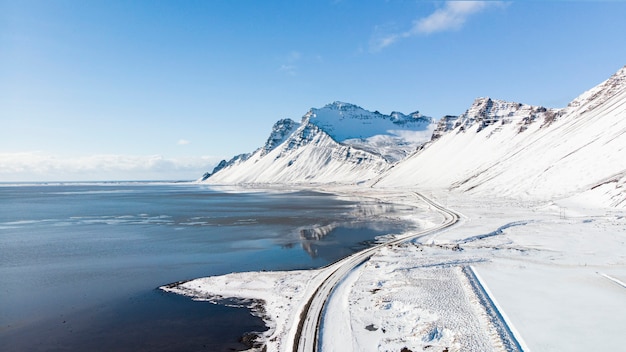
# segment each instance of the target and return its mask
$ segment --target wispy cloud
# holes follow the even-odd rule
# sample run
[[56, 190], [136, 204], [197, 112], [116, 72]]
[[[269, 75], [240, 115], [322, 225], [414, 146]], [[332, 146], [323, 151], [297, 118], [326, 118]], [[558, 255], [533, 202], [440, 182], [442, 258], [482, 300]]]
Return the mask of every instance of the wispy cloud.
[[288, 60], [292, 61], [296, 61], [300, 59], [302, 56], [303, 55], [299, 52], [297, 51], [293, 51], [289, 53], [289, 55]]
[[283, 72], [291, 76], [295, 76], [297, 73], [298, 66], [296, 65], [300, 60], [302, 58], [302, 54], [297, 51], [293, 51], [289, 53], [285, 59], [285, 63], [284, 63], [279, 67], [279, 71]]
[[427, 35], [438, 32], [457, 30], [461, 29], [465, 23], [471, 16], [480, 12], [491, 6], [500, 6], [504, 3], [500, 1], [447, 1], [442, 7], [436, 10], [431, 14], [425, 17], [419, 18], [414, 21], [412, 27], [407, 31], [395, 33], [380, 33], [379, 28], [375, 29], [375, 34], [370, 43], [370, 49], [373, 51], [378, 51], [402, 39], [412, 37], [418, 35]]
[[296, 65], [284, 64], [280, 66], [279, 71], [283, 72], [291, 76], [295, 76], [296, 74], [297, 67]]
[[460, 29], [465, 22], [470, 16], [483, 10], [490, 4], [494, 5], [494, 2], [478, 1], [448, 1], [443, 8], [439, 9], [427, 17], [417, 20], [411, 30], [412, 34], [424, 33], [427, 34], [444, 31]]
[[201, 175], [216, 164], [219, 158], [209, 156], [191, 157], [166, 157], [159, 155], [115, 155], [107, 154], [73, 157], [60, 156], [42, 152], [17, 152], [15, 153], [0, 153], [0, 181], [17, 181], [24, 180], [28, 181], [63, 180], [69, 181], [76, 180], [157, 179], [192, 179]]
[[314, 65], [319, 65], [324, 63], [324, 59], [322, 55], [310, 53], [304, 54], [299, 51], [292, 51], [285, 55], [280, 58], [281, 65], [278, 67], [277, 71], [283, 74], [290, 76], [297, 76], [303, 68], [305, 72], [308, 67]]
[[191, 142], [185, 139], [181, 139], [176, 143], [179, 145], [189, 145]]

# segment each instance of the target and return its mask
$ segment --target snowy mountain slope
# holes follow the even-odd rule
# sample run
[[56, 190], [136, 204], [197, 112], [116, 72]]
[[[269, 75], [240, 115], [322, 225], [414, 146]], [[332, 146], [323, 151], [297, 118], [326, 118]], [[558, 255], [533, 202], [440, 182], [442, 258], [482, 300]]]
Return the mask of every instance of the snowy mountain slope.
[[295, 131], [280, 145], [264, 155], [265, 149], [261, 148], [246, 159], [235, 163], [221, 170], [208, 178], [206, 182], [216, 184], [251, 183], [282, 183], [323, 182], [352, 183], [365, 181], [374, 177], [388, 167], [388, 162], [380, 156], [338, 143], [316, 126], [311, 124], [303, 124]]
[[390, 115], [367, 111], [355, 105], [340, 102], [336, 102], [319, 109], [312, 109], [303, 116], [301, 124], [289, 119], [280, 120], [274, 126], [265, 146], [250, 154], [239, 155], [229, 161], [222, 161], [212, 172], [204, 175], [202, 181], [215, 184], [250, 183], [352, 183], [361, 182], [374, 178], [396, 161], [405, 157], [429, 139], [435, 125], [432, 118], [421, 116], [418, 112], [408, 115], [395, 112]]
[[382, 114], [377, 111], [371, 112], [352, 104], [337, 101], [320, 109], [312, 109], [303, 117], [303, 121], [316, 125], [326, 132], [335, 140], [343, 144], [347, 144], [367, 151], [385, 156], [389, 161], [394, 162], [402, 159], [412, 152], [420, 145], [429, 140], [435, 125], [433, 119], [422, 115], [417, 111], [407, 115], [397, 112], [393, 112], [389, 115]]
[[524, 196], [542, 199], [570, 196], [584, 192], [600, 199], [605, 205], [626, 206], [626, 135], [626, 66], [606, 81], [579, 96], [565, 108], [557, 110], [480, 98], [463, 114], [457, 118], [450, 117], [440, 122], [432, 142], [384, 174], [375, 185], [380, 186], [408, 186], [422, 188], [448, 188], [473, 193], [512, 196]]
[[290, 119], [281, 119], [275, 123], [269, 136], [264, 146], [252, 153], [249, 153], [237, 155], [227, 161], [223, 160], [214, 168], [212, 172], [208, 172], [204, 174], [200, 181], [204, 181], [222, 169], [240, 164], [245, 161], [253, 155], [257, 153], [263, 156], [267, 154], [286, 140], [300, 125], [296, 122]]

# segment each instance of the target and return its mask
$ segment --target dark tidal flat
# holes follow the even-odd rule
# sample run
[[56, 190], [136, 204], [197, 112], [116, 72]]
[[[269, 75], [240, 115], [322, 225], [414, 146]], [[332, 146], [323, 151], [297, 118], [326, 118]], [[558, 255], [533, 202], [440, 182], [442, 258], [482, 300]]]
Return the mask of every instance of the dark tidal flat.
[[322, 266], [368, 246], [377, 235], [405, 232], [410, 226], [387, 215], [416, 210], [366, 199], [348, 198], [310, 191], [279, 191], [208, 187], [194, 184], [152, 183], [127, 183], [89, 184], [0, 184], [0, 351], [227, 351], [247, 349], [240, 339], [246, 332], [266, 330], [262, 320], [251, 315], [247, 309], [222, 306], [162, 292], [156, 288], [170, 282], [241, 271], [306, 269]]

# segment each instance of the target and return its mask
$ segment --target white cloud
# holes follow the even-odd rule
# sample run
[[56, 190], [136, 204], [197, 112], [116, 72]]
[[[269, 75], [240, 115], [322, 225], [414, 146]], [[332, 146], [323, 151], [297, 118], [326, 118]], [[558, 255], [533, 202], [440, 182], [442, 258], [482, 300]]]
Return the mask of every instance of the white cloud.
[[288, 59], [289, 62], [294, 62], [300, 59], [302, 55], [300, 52], [296, 51], [291, 51], [293, 52], [290, 52]]
[[293, 51], [289, 53], [285, 59], [285, 63], [280, 66], [279, 71], [283, 72], [291, 76], [295, 76], [297, 73], [297, 68], [298, 68], [296, 64], [301, 59], [302, 55], [299, 51]]
[[176, 143], [179, 145], [189, 145], [191, 142], [187, 140], [183, 139], [181, 139]]
[[479, 1], [448, 1], [443, 8], [439, 9], [429, 16], [416, 21], [410, 32], [414, 34], [422, 33], [427, 34], [444, 31], [460, 29], [470, 15], [480, 12], [489, 5], [495, 2]]
[[403, 37], [402, 35], [396, 34], [393, 34], [386, 36], [379, 39], [376, 44], [377, 49], [381, 49], [386, 47], [394, 43], [399, 39]]
[[307, 65], [315, 65], [323, 63], [324, 59], [321, 55], [317, 54], [307, 54], [305, 55], [298, 51], [292, 51], [287, 54], [281, 58], [282, 64], [278, 67], [277, 71], [290, 76], [297, 76], [299, 72], [302, 67], [307, 68]]
[[291, 76], [295, 76], [297, 67], [294, 65], [283, 64], [279, 69], [279, 71], [284, 72], [289, 75]]
[[496, 5], [500, 7], [503, 3], [500, 1], [447, 1], [443, 6], [428, 16], [415, 20], [412, 27], [407, 31], [382, 35], [375, 35], [370, 44], [371, 51], [378, 51], [396, 42], [401, 39], [419, 35], [426, 35], [438, 32], [454, 30], [459, 30], [465, 23], [469, 17], [482, 11], [488, 7]]
[[192, 179], [199, 178], [204, 172], [209, 171], [218, 162], [219, 158], [209, 156], [172, 158], [159, 155], [136, 156], [130, 155], [111, 155], [107, 154], [73, 157], [58, 156], [42, 152], [19, 152], [17, 153], [0, 153], [0, 181], [67, 181], [82, 180], [86, 181], [95, 180], [126, 180], [141, 179], [146, 180], [169, 179]]

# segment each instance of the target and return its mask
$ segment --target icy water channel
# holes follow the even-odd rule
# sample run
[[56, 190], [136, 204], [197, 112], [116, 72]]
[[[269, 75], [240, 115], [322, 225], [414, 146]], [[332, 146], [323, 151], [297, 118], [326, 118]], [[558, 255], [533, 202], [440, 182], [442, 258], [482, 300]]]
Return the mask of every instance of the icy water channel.
[[394, 219], [397, 214], [417, 211], [412, 208], [381, 203], [370, 199], [348, 198], [308, 191], [228, 189], [188, 184], [142, 183], [104, 183], [100, 184], [0, 184], [0, 351], [225, 351], [246, 349], [239, 341], [244, 332], [264, 330], [263, 322], [249, 314], [247, 309], [220, 306], [158, 291], [157, 286], [176, 281], [240, 271], [304, 269], [320, 267], [368, 246], [377, 235], [402, 232], [413, 226]]

